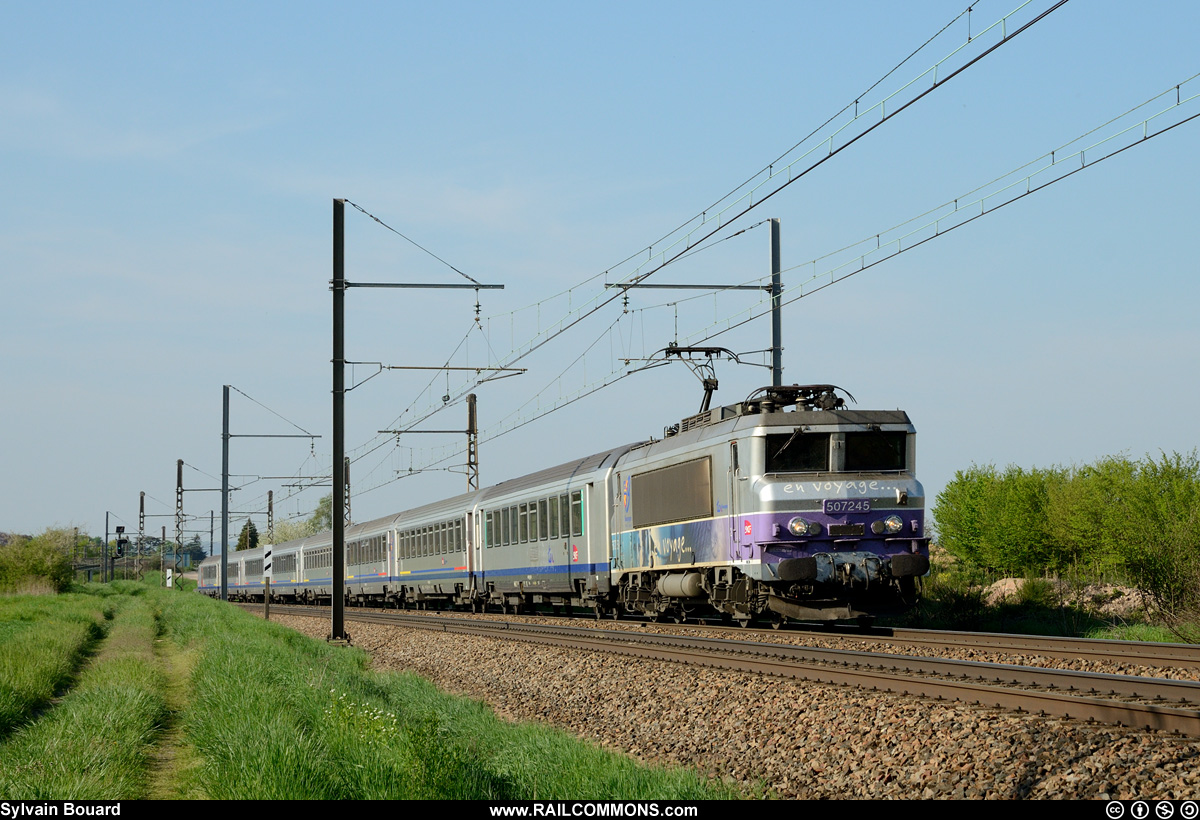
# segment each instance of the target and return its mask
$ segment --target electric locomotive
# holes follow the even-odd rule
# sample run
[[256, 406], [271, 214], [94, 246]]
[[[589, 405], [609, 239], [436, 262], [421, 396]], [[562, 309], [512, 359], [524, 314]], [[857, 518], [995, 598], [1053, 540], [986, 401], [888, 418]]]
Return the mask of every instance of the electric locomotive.
[[751, 618], [837, 620], [861, 617], [915, 603], [921, 578], [929, 569], [923, 489], [915, 477], [915, 429], [904, 411], [849, 411], [831, 384], [762, 388], [741, 404], [709, 410], [684, 420], [670, 436], [630, 451], [619, 460], [611, 529], [611, 571], [616, 606], [651, 616], [681, 619], [712, 609], [745, 625]]

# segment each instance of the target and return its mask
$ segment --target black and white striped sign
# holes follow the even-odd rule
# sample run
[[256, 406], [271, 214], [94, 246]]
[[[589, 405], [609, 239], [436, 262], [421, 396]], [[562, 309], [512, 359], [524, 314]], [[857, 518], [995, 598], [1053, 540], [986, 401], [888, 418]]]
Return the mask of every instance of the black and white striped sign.
[[272, 546], [269, 545], [264, 547], [263, 560], [263, 576], [264, 580], [272, 580]]

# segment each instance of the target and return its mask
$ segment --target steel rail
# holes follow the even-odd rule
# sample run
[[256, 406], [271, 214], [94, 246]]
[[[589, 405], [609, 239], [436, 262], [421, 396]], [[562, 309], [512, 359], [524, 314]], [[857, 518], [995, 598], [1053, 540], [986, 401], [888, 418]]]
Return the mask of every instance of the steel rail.
[[872, 628], [867, 631], [844, 629], [823, 629], [813, 634], [827, 634], [854, 640], [879, 640], [894, 643], [979, 649], [1025, 654], [1033, 653], [1051, 657], [1130, 663], [1153, 666], [1200, 668], [1200, 646], [1190, 644], [1162, 643], [1099, 639], [1067, 638], [1001, 633], [940, 631], [900, 628]]
[[[352, 620], [413, 627], [444, 632], [520, 640], [560, 648], [585, 649], [647, 659], [668, 661], [836, 685], [848, 685], [899, 694], [951, 700], [1024, 712], [1200, 736], [1200, 710], [1140, 702], [1128, 702], [1073, 693], [1080, 690], [1191, 703], [1200, 703], [1200, 685], [1194, 682], [888, 654], [722, 639], [448, 617], [399, 615], [391, 613], [358, 613], [346, 616]], [[1028, 689], [972, 681], [967, 678], [1046, 688]]]

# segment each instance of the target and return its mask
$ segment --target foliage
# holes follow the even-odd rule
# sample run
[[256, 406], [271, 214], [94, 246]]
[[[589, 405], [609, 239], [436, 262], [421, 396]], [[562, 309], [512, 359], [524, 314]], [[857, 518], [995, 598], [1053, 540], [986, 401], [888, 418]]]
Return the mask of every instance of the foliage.
[[318, 534], [332, 529], [332, 493], [321, 498], [310, 517], [302, 521], [294, 520], [286, 520], [278, 521], [274, 524], [271, 543], [280, 544]]
[[1027, 576], [1084, 572], [1097, 580], [1106, 576], [1122, 577], [1150, 596], [1167, 623], [1194, 623], [1200, 615], [1200, 460], [1195, 451], [1188, 455], [1174, 454], [1134, 461], [1124, 457], [1109, 457], [1084, 467], [1025, 470], [1011, 465], [1001, 474], [991, 465], [960, 470], [935, 501], [934, 513], [941, 545], [966, 564], [986, 571]]
[[313, 533], [324, 532], [332, 529], [333, 516], [332, 515], [332, 505], [333, 497], [332, 493], [321, 498], [318, 505], [308, 523], [311, 528]]
[[197, 564], [204, 560], [207, 556], [207, 551], [203, 546], [199, 535], [195, 535], [183, 546], [180, 555], [190, 555], [193, 565]]
[[1046, 516], [1049, 487], [1061, 480], [1064, 472], [1057, 470], [1026, 470], [1012, 465], [1001, 475], [991, 466], [974, 466], [967, 471], [957, 471], [954, 479], [937, 498], [934, 513], [941, 545], [958, 558], [992, 570], [1018, 575], [1032, 567], [1057, 567], [1069, 557], [1055, 547]]
[[246, 523], [241, 530], [236, 547], [236, 551], [249, 550], [257, 548], [259, 540], [257, 529], [251, 519], [247, 519]]
[[273, 533], [273, 543], [278, 544], [300, 539], [317, 533], [319, 530], [315, 529], [311, 523], [311, 519], [303, 521], [292, 521], [286, 520], [275, 523]]
[[41, 534], [27, 539], [18, 536], [0, 549], [0, 592], [44, 591], [51, 592], [62, 592], [68, 588], [72, 578], [71, 557], [74, 546], [74, 531], [64, 528], [49, 528]]

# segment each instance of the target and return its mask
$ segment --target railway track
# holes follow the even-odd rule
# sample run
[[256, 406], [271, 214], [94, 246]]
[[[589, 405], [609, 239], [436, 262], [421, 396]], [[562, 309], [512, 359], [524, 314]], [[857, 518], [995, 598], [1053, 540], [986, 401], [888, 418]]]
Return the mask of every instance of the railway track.
[[1150, 666], [1200, 668], [1200, 647], [1196, 645], [1038, 636], [1000, 633], [982, 633], [893, 628], [872, 628], [865, 630], [845, 628], [807, 627], [818, 634], [831, 634], [848, 640], [879, 641], [902, 645], [972, 649], [1018, 654], [1036, 654], [1051, 657], [1135, 664]]
[[[1188, 681], [856, 650], [835, 649], [765, 641], [556, 624], [375, 611], [347, 611], [347, 620], [515, 640], [572, 649], [586, 649], [648, 660], [665, 661], [937, 699], [1200, 737], [1200, 683]], [[984, 647], [991, 651], [1030, 653], [1043, 644], [1055, 653], [1067, 653], [1073, 641], [1022, 636], [980, 635], [981, 644], [962, 633], [925, 633], [921, 636], [903, 636], [907, 643], [942, 641], [941, 645]], [[1096, 652], [1102, 644], [1116, 644], [1104, 658], [1111, 661], [1114, 651], [1150, 664], [1135, 642], [1084, 641]], [[306, 607], [275, 607], [276, 612], [321, 617], [326, 613]], [[1169, 646], [1151, 657], [1178, 659], [1178, 647]]]

